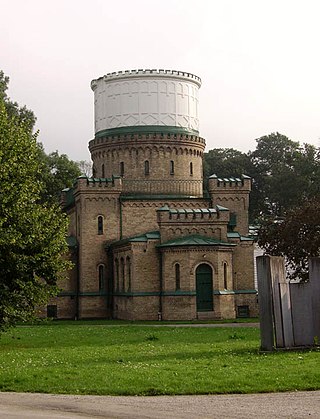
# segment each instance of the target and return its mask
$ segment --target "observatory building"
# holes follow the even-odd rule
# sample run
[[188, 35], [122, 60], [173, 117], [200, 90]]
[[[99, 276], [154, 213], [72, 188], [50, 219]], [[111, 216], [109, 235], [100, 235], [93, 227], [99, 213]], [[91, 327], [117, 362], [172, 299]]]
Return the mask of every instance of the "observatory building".
[[222, 179], [215, 174], [209, 177], [207, 194], [203, 194], [203, 171], [202, 162], [206, 141], [199, 136], [198, 95], [201, 84], [200, 77], [185, 72], [166, 70], [134, 70], [108, 74], [92, 81], [91, 86], [94, 93], [95, 135], [89, 144], [93, 167], [93, 178], [79, 177], [72, 188], [63, 191], [62, 204], [70, 219], [68, 243], [74, 267], [62, 287], [63, 291], [48, 307], [48, 313], [59, 318], [109, 318], [135, 320], [182, 320], [232, 318], [257, 315], [256, 293], [254, 286], [253, 242], [248, 236], [248, 210], [251, 179], [245, 175]]

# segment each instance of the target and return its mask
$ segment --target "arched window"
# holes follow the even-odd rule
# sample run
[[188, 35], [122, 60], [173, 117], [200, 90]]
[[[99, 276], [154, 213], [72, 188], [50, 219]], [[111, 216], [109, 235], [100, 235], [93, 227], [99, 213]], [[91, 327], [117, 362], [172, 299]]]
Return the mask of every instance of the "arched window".
[[124, 176], [124, 162], [120, 162], [120, 176]]
[[181, 264], [177, 263], [175, 265], [175, 286], [176, 290], [180, 290], [181, 286], [180, 279], [180, 265]]
[[115, 281], [114, 285], [115, 291], [119, 291], [119, 262], [117, 258], [115, 260]]
[[225, 261], [223, 264], [223, 273], [224, 285], [224, 289], [227, 289], [228, 288], [227, 279], [227, 264]]
[[194, 163], [190, 162], [190, 176], [194, 175], [193, 174], [193, 164]]
[[127, 256], [126, 261], [126, 273], [127, 287], [127, 291], [130, 292], [131, 290], [131, 261], [129, 256]]
[[98, 273], [99, 287], [99, 291], [100, 291], [104, 290], [105, 283], [104, 276], [105, 276], [104, 271], [104, 265], [99, 265], [98, 268]]
[[105, 166], [106, 165], [102, 164], [101, 169], [101, 177], [104, 178], [105, 178]]
[[98, 216], [98, 235], [102, 235], [103, 233], [103, 218], [102, 216]]
[[174, 162], [172, 159], [170, 162], [170, 174], [173, 175], [174, 173]]
[[144, 163], [144, 169], [145, 175], [149, 175], [150, 171], [149, 172], [150, 168], [149, 166], [149, 162], [147, 159]]

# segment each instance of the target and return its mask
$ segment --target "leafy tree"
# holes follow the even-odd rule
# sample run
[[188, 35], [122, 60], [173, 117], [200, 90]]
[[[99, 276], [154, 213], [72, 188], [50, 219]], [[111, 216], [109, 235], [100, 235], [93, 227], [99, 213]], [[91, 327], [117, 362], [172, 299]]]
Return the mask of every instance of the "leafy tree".
[[287, 210], [296, 206], [306, 198], [314, 196], [319, 191], [320, 173], [320, 156], [319, 149], [309, 144], [305, 144], [301, 146], [299, 142], [292, 141], [282, 134], [276, 133], [271, 134], [257, 139], [257, 146], [255, 151], [249, 153], [250, 158], [255, 168], [255, 180], [257, 189], [259, 190], [261, 199], [257, 202], [256, 215], [267, 214], [271, 216], [284, 216]]
[[[81, 162], [78, 163], [70, 160], [66, 154], [59, 155], [58, 151], [53, 152], [48, 155], [45, 153], [43, 145], [38, 142], [37, 144], [38, 150], [39, 168], [38, 177], [42, 182], [44, 186], [41, 192], [41, 198], [43, 202], [55, 203], [59, 201], [62, 188], [71, 187], [75, 179], [82, 174], [80, 167], [80, 163], [84, 165], [85, 162]], [[9, 81], [9, 77], [4, 75], [3, 71], [0, 71], [0, 100], [2, 100], [7, 112], [8, 116], [12, 118], [14, 117], [17, 122], [23, 124], [26, 130], [31, 133], [34, 127], [36, 120], [34, 113], [25, 106], [20, 107], [17, 102], [13, 102], [8, 96], [7, 93]]]
[[58, 151], [53, 152], [48, 155], [44, 152], [42, 145], [38, 145], [39, 147], [40, 173], [40, 177], [44, 185], [44, 187], [41, 193], [42, 201], [52, 203], [59, 203], [61, 192], [65, 187], [72, 187], [73, 183], [77, 177], [81, 175], [81, 171], [77, 162], [70, 160], [67, 155], [63, 154], [60, 155]]
[[288, 268], [290, 278], [295, 279], [307, 280], [308, 276], [308, 258], [313, 257], [320, 256], [320, 198], [319, 194], [309, 200], [306, 200], [299, 206], [293, 209], [288, 210], [286, 217], [283, 219], [278, 219], [270, 218], [265, 220], [260, 230], [258, 242], [261, 247], [270, 255], [282, 256], [286, 257], [286, 261]]
[[45, 304], [49, 297], [57, 292], [56, 284], [59, 277], [68, 265], [63, 259], [63, 254], [66, 250], [67, 219], [56, 204], [48, 206], [39, 202], [42, 185], [38, 178], [42, 169], [39, 159], [39, 150], [36, 140], [36, 135], [32, 135], [29, 122], [19, 115], [7, 110], [6, 97], [0, 100], [0, 331], [15, 323], [31, 318], [37, 306]]

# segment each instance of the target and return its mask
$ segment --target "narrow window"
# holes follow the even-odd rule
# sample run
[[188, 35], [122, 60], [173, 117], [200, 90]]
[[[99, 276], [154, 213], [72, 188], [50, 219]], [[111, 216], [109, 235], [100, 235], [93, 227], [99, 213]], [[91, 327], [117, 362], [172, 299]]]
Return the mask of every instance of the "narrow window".
[[173, 175], [174, 173], [174, 161], [171, 160], [170, 163], [170, 174]]
[[223, 271], [224, 285], [224, 289], [225, 289], [229, 288], [227, 286], [227, 264], [225, 261], [223, 264]]
[[102, 235], [103, 233], [103, 218], [104, 217], [100, 216], [98, 218], [98, 235]]
[[80, 235], [80, 215], [78, 215], [77, 220], [78, 220], [77, 225], [77, 231], [79, 237]]
[[176, 290], [180, 290], [180, 285], [181, 287], [180, 280], [180, 266], [177, 262], [175, 265], [175, 284]]
[[104, 178], [105, 178], [105, 166], [106, 165], [102, 164], [101, 169], [101, 177]]
[[127, 291], [130, 292], [131, 290], [131, 261], [129, 256], [127, 256], [126, 261], [126, 271], [127, 287]]
[[120, 162], [120, 176], [124, 176], [124, 162]]
[[119, 263], [118, 259], [115, 259], [115, 288], [116, 291], [119, 291]]
[[192, 177], [193, 173], [193, 164], [194, 163], [190, 162], [190, 174]]
[[120, 265], [121, 281], [121, 291], [125, 292], [125, 267], [124, 260], [122, 257], [120, 260]]
[[103, 265], [99, 265], [98, 270], [99, 287], [99, 291], [102, 291], [104, 288], [104, 267]]
[[149, 162], [147, 159], [144, 163], [144, 169], [145, 175], [149, 175]]

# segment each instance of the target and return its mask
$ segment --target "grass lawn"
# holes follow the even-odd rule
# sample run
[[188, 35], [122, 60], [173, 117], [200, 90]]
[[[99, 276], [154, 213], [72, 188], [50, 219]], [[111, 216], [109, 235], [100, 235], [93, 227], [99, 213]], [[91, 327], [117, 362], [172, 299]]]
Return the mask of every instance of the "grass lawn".
[[72, 324], [62, 322], [44, 325], [19, 327], [0, 336], [0, 391], [14, 391], [79, 394], [123, 395], [197, 394], [220, 393], [241, 393], [320, 389], [319, 350], [299, 352], [281, 352], [266, 354], [259, 354], [260, 337], [258, 328], [181, 328], [121, 325], [108, 326], [104, 323], [100, 324], [85, 322]]

